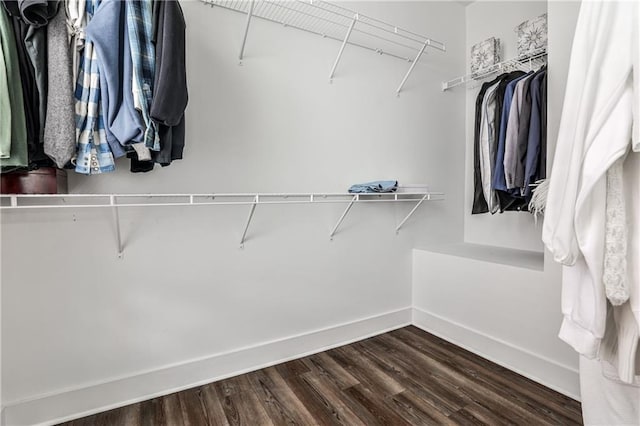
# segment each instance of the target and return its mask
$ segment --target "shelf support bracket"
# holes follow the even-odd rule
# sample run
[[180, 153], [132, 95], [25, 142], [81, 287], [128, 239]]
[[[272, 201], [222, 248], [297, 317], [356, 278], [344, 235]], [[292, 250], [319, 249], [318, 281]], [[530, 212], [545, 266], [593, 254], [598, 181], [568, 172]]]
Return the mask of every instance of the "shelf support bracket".
[[331, 232], [329, 236], [331, 241], [333, 238], [339, 227], [352, 207], [353, 205], [359, 198], [358, 194], [357, 194], [353, 196], [353, 197], [342, 214], [334, 227]]
[[247, 13], [245, 28], [243, 38], [239, 55], [239, 65], [242, 65], [247, 38], [252, 17], [253, 17], [253, 13], [255, 1], [251, 0], [249, 4], [249, 10]]
[[396, 91], [396, 96], [399, 96], [401, 91], [410, 75], [413, 71], [418, 61], [424, 52], [427, 46], [430, 45], [430, 40], [427, 40], [422, 46], [420, 50], [411, 64], [409, 70], [408, 70]]
[[258, 205], [259, 199], [259, 195], [256, 195], [252, 204], [251, 205], [250, 211], [248, 216], [240, 242], [240, 248], [244, 248], [244, 244], [248, 230], [250, 224], [254, 214], [257, 203]]
[[329, 82], [332, 83], [335, 72], [339, 63], [344, 50], [347, 43], [351, 34], [355, 24], [358, 19], [358, 14], [355, 14], [352, 21], [349, 26], [344, 39], [342, 43], [339, 51], [331, 71], [329, 78]]
[[113, 217], [116, 235], [117, 253], [117, 257], [121, 260], [123, 257], [123, 248], [121, 236], [121, 231], [119, 215], [119, 210], [117, 205], [115, 196], [110, 194], [110, 203], [112, 210]]
[[430, 194], [425, 194], [418, 202], [402, 221], [400, 223], [396, 228], [396, 234], [399, 234], [400, 229], [401, 229], [406, 222], [415, 212], [421, 205], [424, 201], [426, 201], [430, 200]]

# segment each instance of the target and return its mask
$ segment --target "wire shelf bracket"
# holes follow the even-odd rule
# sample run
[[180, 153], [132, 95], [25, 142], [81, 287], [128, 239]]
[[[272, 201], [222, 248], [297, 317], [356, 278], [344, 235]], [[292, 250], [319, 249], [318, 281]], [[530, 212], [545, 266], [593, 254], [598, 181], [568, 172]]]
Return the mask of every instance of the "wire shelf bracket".
[[354, 205], [360, 203], [412, 202], [417, 203], [396, 228], [396, 234], [425, 201], [437, 201], [445, 199], [442, 192], [396, 193], [370, 193], [362, 194], [340, 193], [267, 193], [165, 194], [50, 194], [34, 195], [0, 194], [0, 211], [16, 211], [30, 209], [40, 210], [55, 209], [106, 208], [111, 210], [116, 242], [116, 254], [119, 259], [123, 259], [125, 246], [121, 231], [120, 209], [132, 207], [200, 206], [222, 205], [235, 206], [249, 206], [249, 212], [240, 239], [240, 247], [244, 248], [249, 229], [258, 204], [306, 204], [347, 203], [346, 208], [329, 234], [331, 241]]
[[478, 82], [497, 73], [505, 72], [517, 69], [526, 69], [530, 71], [538, 66], [546, 64], [547, 58], [547, 52], [546, 48], [542, 48], [531, 53], [525, 57], [516, 57], [498, 63], [472, 74], [463, 75], [442, 83], [442, 90], [445, 91], [457, 86], [472, 82]]
[[117, 205], [115, 195], [110, 195], [109, 199], [110, 201], [114, 223], [116, 238], [117, 258], [122, 259], [123, 257], [123, 247], [121, 235], [121, 230], [119, 213], [119, 209]]
[[358, 14], [356, 13], [353, 18], [349, 26], [344, 39], [342, 43], [339, 51], [331, 71], [329, 78], [329, 82], [332, 83], [335, 72], [344, 51], [345, 47], [348, 42], [349, 38], [358, 19]]
[[254, 201], [251, 205], [248, 217], [247, 218], [243, 233], [242, 234], [240, 242], [240, 248], [244, 248], [244, 244], [246, 239], [247, 232], [251, 222], [257, 205], [260, 201], [258, 193], [255, 197]]
[[255, 1], [251, 0], [249, 8], [246, 19], [245, 28], [239, 55], [239, 65], [243, 65], [243, 60], [245, 48], [249, 30], [250, 25], [255, 5]]
[[332, 241], [335, 234], [354, 204], [355, 202], [359, 200], [359, 195], [357, 194], [353, 196], [353, 197], [342, 214], [333, 228], [329, 235], [331, 241]]

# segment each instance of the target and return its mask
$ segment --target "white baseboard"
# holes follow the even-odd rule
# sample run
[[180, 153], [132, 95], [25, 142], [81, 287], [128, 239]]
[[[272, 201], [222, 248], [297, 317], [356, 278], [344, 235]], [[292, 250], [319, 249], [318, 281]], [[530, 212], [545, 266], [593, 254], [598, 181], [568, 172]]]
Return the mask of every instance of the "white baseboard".
[[416, 307], [413, 307], [412, 323], [417, 327], [500, 365], [576, 400], [580, 400], [579, 383], [579, 372], [575, 369], [533, 352], [449, 319]]
[[300, 334], [249, 346], [145, 373], [59, 393], [36, 399], [6, 405], [4, 410], [6, 426], [51, 425], [194, 387], [330, 349], [403, 327], [411, 324], [412, 312], [411, 308], [406, 308]]

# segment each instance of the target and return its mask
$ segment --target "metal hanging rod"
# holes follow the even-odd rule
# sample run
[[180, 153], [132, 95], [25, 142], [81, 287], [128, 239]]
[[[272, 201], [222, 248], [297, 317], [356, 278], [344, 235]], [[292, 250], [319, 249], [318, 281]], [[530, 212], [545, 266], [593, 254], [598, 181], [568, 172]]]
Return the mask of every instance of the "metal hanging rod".
[[404, 29], [383, 21], [323, 0], [202, 0], [204, 3], [242, 13], [247, 15], [239, 56], [242, 65], [249, 29], [253, 17], [280, 24], [337, 41], [342, 43], [329, 75], [329, 81], [332, 82], [337, 68], [347, 45], [369, 50], [378, 54], [390, 56], [409, 62], [410, 67], [396, 91], [399, 95], [416, 64], [428, 47], [445, 52], [447, 47], [443, 43]]
[[517, 57], [506, 60], [472, 74], [468, 74], [442, 83], [442, 90], [445, 91], [454, 87], [472, 82], [476, 83], [497, 73], [506, 72], [518, 69], [532, 70], [547, 63], [547, 50], [545, 48], [533, 52], [528, 57]]
[[46, 209], [111, 208], [116, 235], [117, 255], [119, 259], [123, 257], [123, 245], [121, 236], [119, 207], [150, 207], [218, 205], [250, 205], [250, 210], [240, 240], [240, 248], [244, 247], [249, 227], [258, 204], [271, 204], [348, 203], [347, 207], [328, 236], [331, 240], [355, 203], [413, 202], [417, 203], [396, 228], [396, 233], [425, 201], [444, 200], [444, 194], [440, 192], [421, 192], [419, 193], [365, 193], [361, 194], [341, 193], [231, 193], [193, 194], [46, 194], [31, 195], [0, 194], [0, 210]]

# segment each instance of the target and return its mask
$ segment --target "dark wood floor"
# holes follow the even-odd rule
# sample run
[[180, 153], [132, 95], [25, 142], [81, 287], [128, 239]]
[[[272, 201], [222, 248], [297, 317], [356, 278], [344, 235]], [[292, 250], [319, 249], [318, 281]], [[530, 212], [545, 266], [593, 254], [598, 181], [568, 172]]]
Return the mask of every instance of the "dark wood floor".
[[100, 425], [144, 426], [179, 425], [326, 425], [342, 424], [347, 425], [499, 425], [508, 424], [531, 425], [569, 425], [582, 423], [580, 403], [416, 328], [411, 326], [356, 343], [261, 370], [66, 423], [73, 426]]

